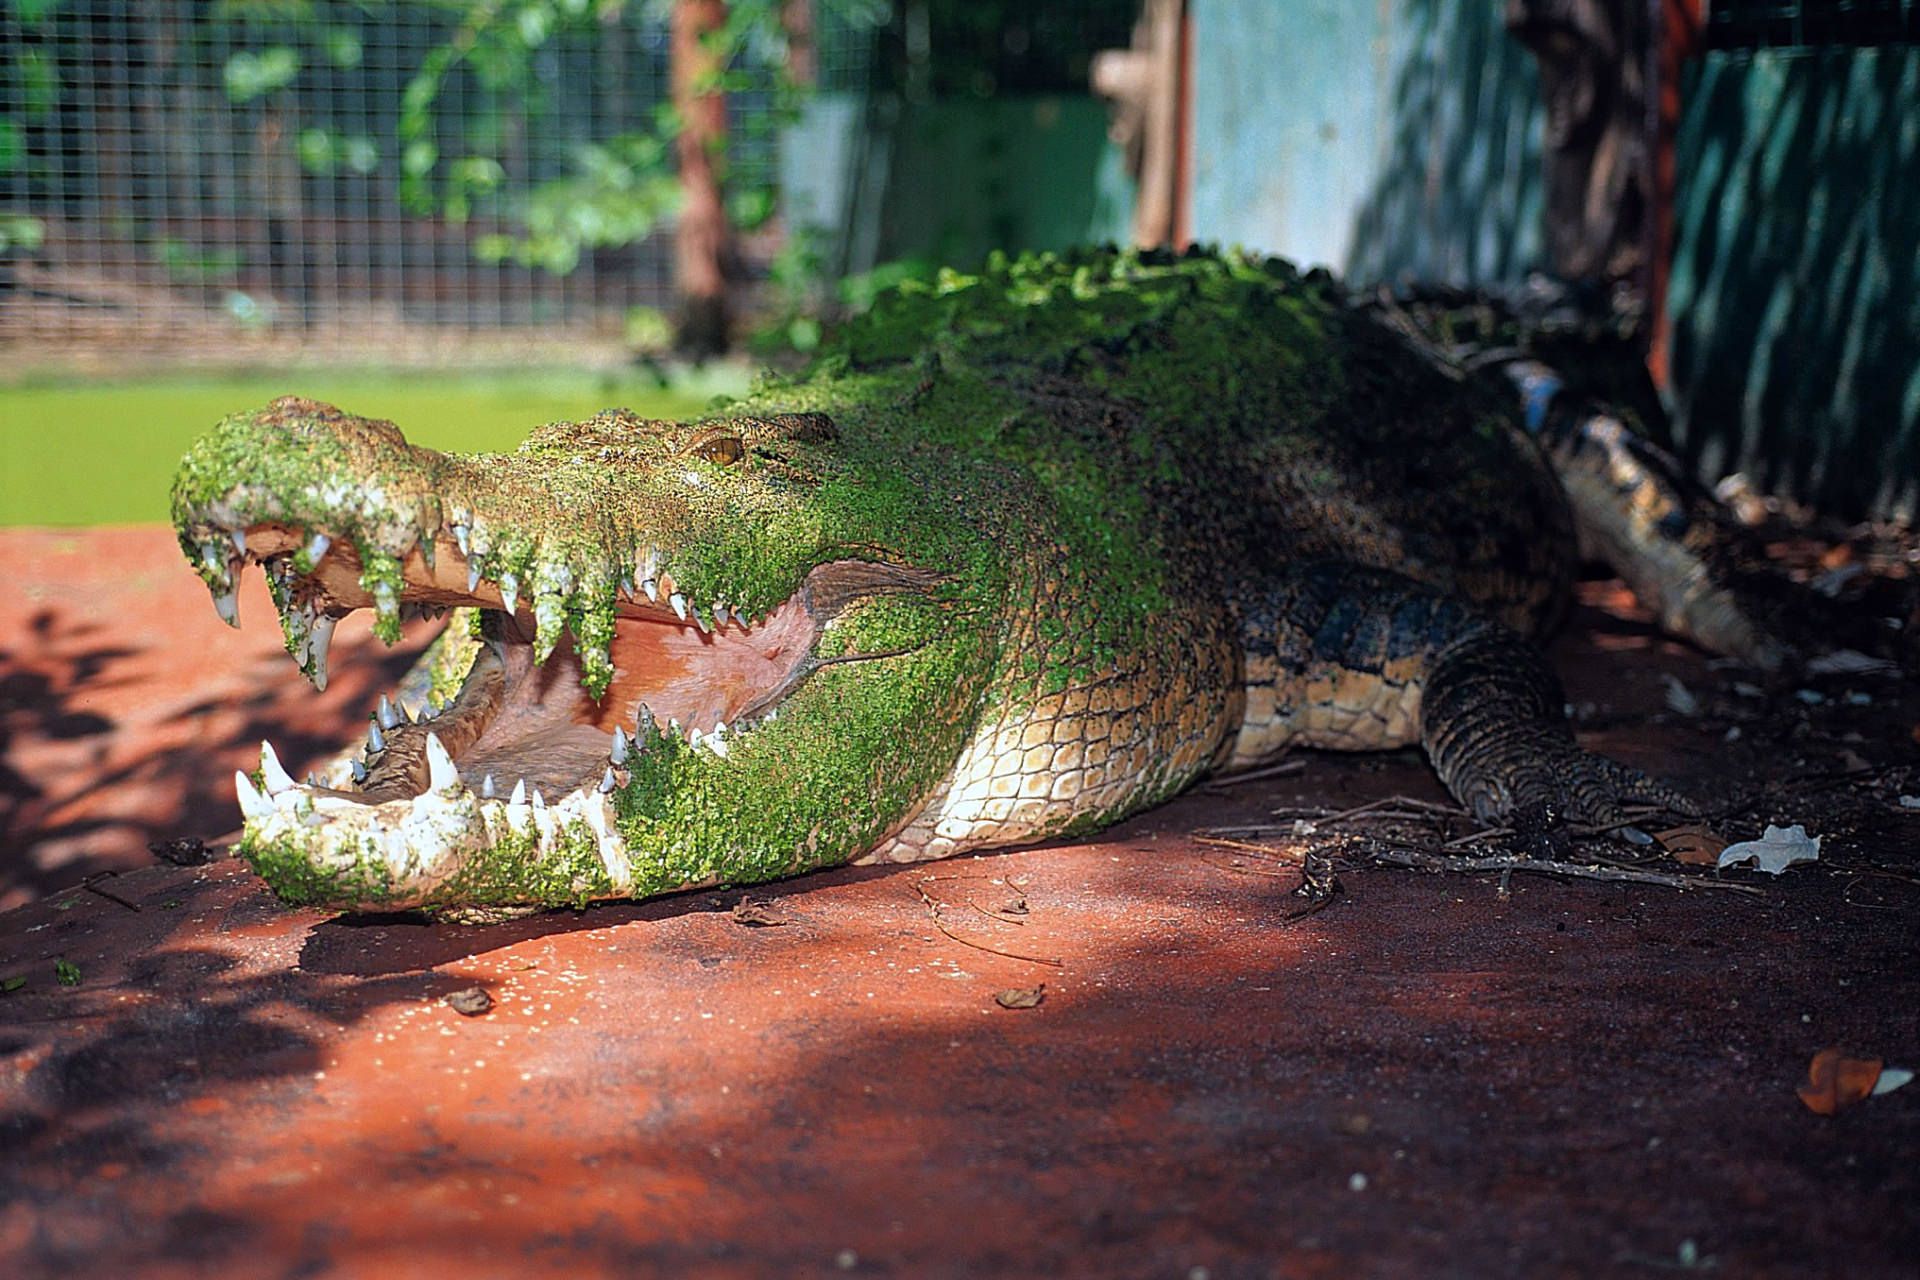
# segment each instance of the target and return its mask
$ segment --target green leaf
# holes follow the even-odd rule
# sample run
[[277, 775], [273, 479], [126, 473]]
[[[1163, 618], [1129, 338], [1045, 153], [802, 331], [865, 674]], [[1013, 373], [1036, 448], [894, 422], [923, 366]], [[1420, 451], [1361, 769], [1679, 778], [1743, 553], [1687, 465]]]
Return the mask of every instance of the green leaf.
[[422, 177], [432, 171], [438, 160], [439, 155], [438, 148], [433, 142], [422, 139], [408, 143], [402, 154], [402, 169], [406, 175], [417, 178]]
[[56, 979], [60, 985], [70, 987], [79, 986], [82, 980], [82, 974], [78, 966], [63, 958], [56, 960], [54, 968]]
[[7, 994], [18, 990], [26, 984], [27, 980], [25, 976], [13, 976], [0, 980], [0, 994]]
[[17, 122], [9, 118], [0, 117], [0, 174], [9, 173], [18, 168], [25, 155], [25, 143], [23, 131]]
[[363, 57], [363, 46], [359, 34], [350, 28], [332, 27], [326, 31], [323, 41], [327, 56], [334, 66], [344, 69], [351, 69], [359, 66]]
[[301, 65], [298, 53], [288, 46], [274, 46], [256, 53], [244, 51], [231, 55], [222, 71], [227, 97], [236, 104], [253, 100], [286, 86], [297, 76]]
[[336, 171], [338, 160], [338, 147], [336, 138], [329, 130], [315, 128], [303, 130], [298, 136], [296, 148], [301, 165], [307, 172], [319, 176], [328, 176]]

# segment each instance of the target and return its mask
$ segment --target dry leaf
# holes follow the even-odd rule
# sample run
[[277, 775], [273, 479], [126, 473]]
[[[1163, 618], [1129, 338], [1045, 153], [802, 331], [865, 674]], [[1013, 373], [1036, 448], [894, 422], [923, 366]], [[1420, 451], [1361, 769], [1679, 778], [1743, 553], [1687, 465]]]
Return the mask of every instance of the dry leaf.
[[1728, 846], [1718, 854], [1716, 866], [1720, 868], [1751, 860], [1758, 869], [1777, 876], [1794, 863], [1818, 860], [1821, 838], [1810, 838], [1801, 824], [1784, 828], [1769, 824], [1760, 840], [1742, 842]]
[[483, 1015], [492, 1008], [494, 1003], [493, 998], [484, 988], [473, 987], [450, 993], [444, 1000], [458, 1013], [464, 1016], [473, 1017]]
[[732, 908], [731, 917], [735, 923], [751, 927], [778, 927], [787, 925], [791, 922], [768, 905], [744, 897]]
[[1817, 1053], [1810, 1064], [1807, 1082], [1798, 1088], [1798, 1095], [1806, 1106], [1817, 1114], [1830, 1116], [1872, 1095], [1884, 1065], [1880, 1059], [1857, 1059], [1844, 1056], [1838, 1048], [1828, 1048]]
[[1870, 771], [1873, 767], [1869, 761], [1856, 752], [1850, 749], [1843, 749], [1839, 755], [1839, 761], [1842, 771], [1846, 773], [1857, 773]]
[[997, 1004], [1004, 1008], [1017, 1010], [1038, 1007], [1043, 1001], [1046, 984], [1042, 983], [1035, 987], [1003, 990], [994, 997]]
[[1699, 866], [1715, 866], [1721, 852], [1728, 847], [1729, 842], [1717, 832], [1702, 824], [1685, 824], [1655, 833], [1655, 840], [1680, 863]]

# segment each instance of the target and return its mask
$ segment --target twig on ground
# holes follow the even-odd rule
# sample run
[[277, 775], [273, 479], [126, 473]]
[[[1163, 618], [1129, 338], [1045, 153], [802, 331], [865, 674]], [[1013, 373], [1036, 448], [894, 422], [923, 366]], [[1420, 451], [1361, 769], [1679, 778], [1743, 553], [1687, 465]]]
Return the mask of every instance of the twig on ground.
[[1064, 961], [1058, 958], [1035, 956], [1012, 952], [974, 941], [957, 934], [946, 925], [942, 917], [942, 905], [930, 896], [922, 885], [915, 883], [915, 888], [937, 930], [950, 940], [968, 947], [1007, 958], [1056, 967], [1064, 967]]
[[1271, 765], [1246, 772], [1228, 775], [1210, 781], [1201, 789], [1210, 793], [1228, 790], [1246, 783], [1293, 775], [1305, 771], [1306, 765], [1305, 760], [1284, 760]]
[[143, 911], [140, 906], [101, 887], [96, 883], [98, 880], [120, 874], [116, 868], [95, 873], [85, 878], [81, 883], [82, 888], [137, 913]]
[[1362, 855], [1374, 863], [1423, 870], [1458, 873], [1505, 872], [1528, 872], [1578, 878], [1648, 884], [1679, 889], [1704, 888], [1759, 895], [1765, 891], [1757, 887], [1694, 876], [1641, 871], [1595, 864], [1572, 863], [1519, 856], [1472, 857], [1426, 853], [1400, 849], [1374, 849]]

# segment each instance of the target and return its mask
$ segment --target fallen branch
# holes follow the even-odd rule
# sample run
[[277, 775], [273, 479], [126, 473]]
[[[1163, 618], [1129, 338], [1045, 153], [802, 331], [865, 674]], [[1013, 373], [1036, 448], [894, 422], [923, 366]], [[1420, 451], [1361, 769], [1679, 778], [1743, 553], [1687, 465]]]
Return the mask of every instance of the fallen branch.
[[926, 907], [930, 918], [939, 932], [950, 940], [965, 946], [1003, 957], [1055, 967], [1065, 967], [1062, 959], [1021, 954], [997, 948], [968, 939], [948, 928], [942, 917], [943, 906], [932, 898], [921, 884], [915, 884], [914, 888]]
[[1765, 893], [1761, 888], [1701, 877], [1641, 871], [1595, 864], [1582, 864], [1515, 856], [1474, 857], [1425, 853], [1411, 850], [1375, 849], [1360, 855], [1378, 864], [1430, 871], [1457, 873], [1510, 872], [1527, 872], [1593, 880], [1639, 883], [1679, 889], [1704, 888], [1758, 895]]

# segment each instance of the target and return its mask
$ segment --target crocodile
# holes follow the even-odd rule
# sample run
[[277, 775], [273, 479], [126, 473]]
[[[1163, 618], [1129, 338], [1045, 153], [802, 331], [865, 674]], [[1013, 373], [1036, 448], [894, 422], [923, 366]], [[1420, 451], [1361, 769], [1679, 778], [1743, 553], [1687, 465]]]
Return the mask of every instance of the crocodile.
[[1788, 656], [1650, 499], [1680, 483], [1599, 408], [1544, 402], [1538, 366], [1476, 371], [1438, 354], [1389, 309], [1359, 304], [1330, 275], [1244, 254], [1097, 251], [994, 258], [981, 270], [899, 285], [798, 373], [763, 375], [748, 395], [695, 422], [648, 421], [622, 410], [536, 428], [513, 453], [460, 455], [411, 446], [395, 426], [294, 397], [230, 417], [192, 446], [172, 490], [180, 544], [233, 625], [241, 570], [263, 564], [295, 663], [324, 688], [334, 624], [362, 608], [390, 644], [410, 619], [454, 614], [429, 656], [431, 692], [416, 712], [382, 698], [365, 743], [326, 776], [295, 782], [265, 743], [259, 770], [237, 774], [242, 854], [283, 902], [356, 912], [412, 909], [464, 918], [769, 880], [836, 864], [906, 862], [1089, 832], [1168, 798], [1206, 774], [1254, 766], [1296, 746], [1366, 751], [1419, 744], [1452, 795], [1480, 818], [1532, 829], [1624, 829], [1632, 804], [1691, 809], [1674, 789], [1578, 745], [1538, 641], [1563, 619], [1581, 549], [1613, 558], [1672, 629], [1763, 668]]

